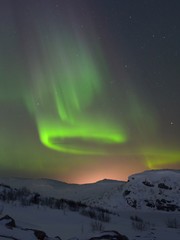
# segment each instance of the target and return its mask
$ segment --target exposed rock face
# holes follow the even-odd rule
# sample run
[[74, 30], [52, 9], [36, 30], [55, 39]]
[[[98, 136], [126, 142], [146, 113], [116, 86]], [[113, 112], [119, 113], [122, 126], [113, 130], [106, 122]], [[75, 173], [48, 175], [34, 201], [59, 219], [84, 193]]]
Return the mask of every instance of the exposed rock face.
[[45, 238], [46, 237], [47, 237], [46, 233], [42, 231], [38, 230], [33, 230], [34, 232], [35, 237], [36, 236], [38, 240], [44, 240]]
[[[0, 234], [0, 238], [1, 237], [9, 239], [18, 240], [20, 239], [17, 236], [16, 238], [16, 233], [18, 230], [18, 235], [27, 236], [28, 239], [30, 233], [31, 237], [33, 232], [34, 236], [34, 239], [41, 240], [52, 240], [59, 239], [61, 240], [61, 238], [57, 236], [58, 237], [53, 238], [49, 238], [46, 234], [46, 233], [40, 230], [34, 229], [25, 228], [17, 227], [14, 219], [11, 217], [7, 215], [3, 216], [5, 217], [0, 218], [0, 224], [5, 227], [3, 228], [9, 229], [9, 233], [8, 235], [8, 231], [6, 236]], [[15, 230], [15, 231], [12, 230], [16, 229]]]
[[8, 215], [6, 215], [0, 219], [0, 221], [6, 220], [3, 222], [5, 222], [5, 226], [9, 228], [13, 228], [16, 227], [15, 220]]
[[129, 206], [138, 209], [153, 209], [165, 211], [180, 211], [180, 202], [179, 198], [180, 194], [180, 171], [166, 170], [156, 170], [152, 171], [147, 171], [143, 173], [133, 175], [129, 177], [129, 181], [124, 185], [123, 196]]
[[102, 233], [97, 236], [91, 238], [88, 240], [97, 240], [101, 239], [106, 240], [127, 240], [129, 239], [125, 236], [120, 234], [119, 232], [115, 231], [103, 231]]

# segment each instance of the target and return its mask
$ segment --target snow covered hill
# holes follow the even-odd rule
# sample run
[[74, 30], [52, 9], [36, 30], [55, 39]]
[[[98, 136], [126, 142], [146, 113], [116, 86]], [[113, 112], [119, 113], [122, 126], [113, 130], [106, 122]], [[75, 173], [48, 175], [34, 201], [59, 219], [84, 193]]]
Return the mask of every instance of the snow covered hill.
[[24, 228], [16, 225], [16, 224], [15, 220], [11, 217], [7, 215], [6, 215], [1, 218], [0, 219], [0, 238], [1, 240], [5, 239], [22, 240], [40, 240], [44, 239], [49, 240], [60, 240], [60, 238], [61, 237], [57, 236], [53, 238], [49, 238], [46, 233], [40, 230], [28, 228]]
[[[112, 239], [116, 240], [127, 239], [125, 236], [130, 240], [169, 240], [167, 239], [180, 240], [180, 171], [165, 170], [159, 171], [148, 171], [130, 176], [128, 182], [114, 181], [106, 179], [92, 184], [86, 184], [82, 185], [74, 184], [69, 184], [53, 180], [43, 179], [0, 178], [0, 239], [14, 239], [21, 240], [23, 239], [36, 240], [41, 233], [41, 239], [45, 240], [56, 239], [60, 239], [57, 236], [64, 240], [83, 240]], [[9, 223], [14, 219], [15, 225], [9, 226]]]
[[124, 185], [123, 191], [123, 195], [129, 205], [134, 208], [139, 209], [152, 209], [168, 211], [180, 211], [180, 171], [168, 170], [157, 170], [155, 171], [146, 171], [142, 173], [133, 175], [129, 177], [129, 181]]
[[170, 170], [153, 170], [132, 175], [128, 178], [128, 182], [117, 181], [105, 179], [96, 183], [79, 185], [77, 184], [69, 184], [55, 180], [43, 179], [32, 179], [10, 178], [0, 178], [0, 183], [6, 184], [14, 188], [20, 188], [25, 187], [33, 192], [37, 192], [43, 196], [67, 199], [75, 201], [80, 201], [88, 205], [105, 208], [113, 212], [117, 212], [127, 208], [143, 209], [150, 210], [154, 209], [168, 211], [180, 211], [180, 171]]
[[[122, 194], [122, 188], [125, 182], [121, 181], [109, 180], [105, 179], [91, 184], [81, 184], [83, 185], [75, 184], [69, 184], [62, 182], [54, 180], [44, 179], [34, 179], [12, 178], [0, 178], [0, 183], [10, 186], [17, 189], [25, 187], [32, 192], [36, 192], [40, 194], [44, 197], [48, 197], [50, 196], [56, 198], [60, 198], [67, 199], [75, 201], [80, 201], [89, 205], [94, 206], [102, 207], [112, 209], [117, 207], [117, 204], [121, 198]], [[110, 203], [112, 199], [112, 204]], [[115, 199], [115, 204], [114, 202]]]

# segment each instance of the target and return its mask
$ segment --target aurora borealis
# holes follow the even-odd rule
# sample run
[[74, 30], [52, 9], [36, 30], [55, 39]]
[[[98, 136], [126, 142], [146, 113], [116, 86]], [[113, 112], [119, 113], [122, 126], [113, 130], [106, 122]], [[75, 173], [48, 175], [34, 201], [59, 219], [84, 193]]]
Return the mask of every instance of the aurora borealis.
[[[95, 112], [92, 117], [87, 108], [96, 103], [100, 97], [106, 98], [103, 95], [102, 79], [104, 74], [99, 71], [98, 62], [92, 55], [84, 45], [81, 36], [80, 36], [76, 44], [76, 39], [71, 36], [65, 37], [65, 41], [61, 39], [67, 34], [63, 32], [63, 36], [58, 38], [59, 40], [57, 44], [52, 47], [49, 42], [45, 44], [45, 52], [49, 49], [47, 58], [43, 59], [45, 67], [38, 64], [40, 60], [32, 67], [32, 75], [31, 77], [34, 84], [30, 97], [27, 102], [36, 120], [41, 142], [48, 147], [58, 151], [76, 154], [84, 154], [105, 153], [97, 146], [91, 150], [86, 149], [84, 144], [87, 140], [87, 148], [89, 148], [89, 141], [96, 142], [99, 146], [102, 143], [120, 143], [126, 140], [125, 134], [120, 130], [120, 126], [115, 126], [108, 117], [102, 112], [99, 117]], [[40, 56], [35, 56], [36, 61]], [[99, 63], [103, 62], [100, 58]], [[81, 144], [77, 144], [79, 140]], [[68, 42], [69, 38], [72, 41]]]
[[126, 179], [129, 174], [147, 169], [168, 168], [180, 168], [180, 125], [179, 97], [180, 59], [180, 23], [179, 14], [180, 4], [178, 0], [171, 2], [167, 0], [150, 1], [142, 0], [137, 2], [116, 0], [39, 0], [35, 1], [11, 0], [0, 0], [0, 148], [0, 175], [9, 176], [49, 177], [71, 182], [90, 182], [103, 178]]

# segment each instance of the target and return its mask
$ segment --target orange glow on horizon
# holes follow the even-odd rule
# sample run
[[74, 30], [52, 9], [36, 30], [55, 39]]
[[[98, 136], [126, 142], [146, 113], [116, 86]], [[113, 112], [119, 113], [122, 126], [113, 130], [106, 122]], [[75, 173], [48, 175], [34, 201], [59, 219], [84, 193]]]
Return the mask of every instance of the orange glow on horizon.
[[105, 170], [106, 169], [102, 169], [96, 168], [98, 169], [92, 169], [91, 171], [87, 172], [82, 171], [82, 172], [76, 175], [69, 178], [67, 182], [72, 183], [83, 184], [94, 183], [101, 180], [106, 179], [116, 180], [123, 181], [127, 181], [129, 175], [131, 175], [131, 173], [129, 174], [128, 170], [120, 171], [119, 169], [109, 168]]
[[[94, 183], [101, 180], [106, 179], [116, 180], [123, 181], [127, 181], [129, 176], [135, 173], [141, 172], [145, 170], [147, 170], [144, 165], [143, 165], [139, 159], [124, 157], [122, 158], [124, 159], [115, 158], [115, 157], [110, 159], [108, 158], [104, 158], [100, 160], [98, 159], [94, 161], [87, 163], [84, 165], [78, 166], [78, 168], [75, 167], [77, 166], [73, 166], [71, 170], [69, 170], [69, 174], [64, 174], [60, 179], [57, 175], [56, 179], [60, 181], [64, 181], [68, 183], [83, 184]], [[131, 163], [127, 164], [128, 160]]]

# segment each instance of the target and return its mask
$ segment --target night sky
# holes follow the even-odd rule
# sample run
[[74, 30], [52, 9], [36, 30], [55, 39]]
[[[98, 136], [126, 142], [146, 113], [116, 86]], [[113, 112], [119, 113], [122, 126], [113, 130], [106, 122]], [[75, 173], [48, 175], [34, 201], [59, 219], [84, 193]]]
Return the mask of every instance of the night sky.
[[126, 180], [129, 174], [149, 169], [171, 168], [176, 169], [180, 168], [180, 16], [180, 0], [23, 0], [0, 0], [0, 172], [1, 176], [40, 177], [52, 178], [70, 182], [82, 183], [95, 181], [104, 178], [108, 178]]

